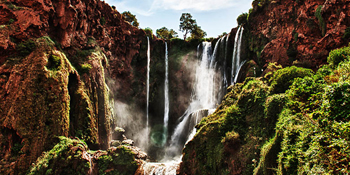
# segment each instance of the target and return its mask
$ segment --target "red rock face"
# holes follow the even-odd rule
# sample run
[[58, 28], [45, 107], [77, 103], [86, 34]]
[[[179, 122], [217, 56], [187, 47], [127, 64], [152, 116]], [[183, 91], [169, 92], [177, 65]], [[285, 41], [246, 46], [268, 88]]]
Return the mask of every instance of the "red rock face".
[[[261, 7], [255, 6], [252, 14], [250, 14], [248, 27], [254, 38], [261, 38], [265, 37], [268, 41], [261, 53], [261, 59], [263, 62], [263, 66], [265, 69], [269, 62], [276, 62], [284, 66], [289, 66], [293, 64], [301, 64], [301, 66], [308, 67], [315, 69], [320, 65], [326, 63], [327, 56], [330, 50], [347, 45], [349, 41], [342, 39], [346, 28], [350, 25], [350, 3], [346, 0], [332, 0], [328, 1], [320, 0], [300, 0], [299, 2], [291, 0], [283, 1], [278, 0], [268, 2]], [[316, 9], [321, 5], [323, 5], [321, 12], [323, 18], [326, 24], [326, 29], [324, 37], [320, 28], [320, 23], [315, 15]], [[294, 51], [294, 58], [291, 58], [291, 51]]]

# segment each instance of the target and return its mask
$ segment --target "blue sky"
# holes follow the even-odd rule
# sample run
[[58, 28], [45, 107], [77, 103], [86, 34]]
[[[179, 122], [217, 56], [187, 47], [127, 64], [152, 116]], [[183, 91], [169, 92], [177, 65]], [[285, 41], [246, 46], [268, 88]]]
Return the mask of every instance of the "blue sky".
[[116, 9], [121, 13], [125, 11], [129, 11], [136, 16], [141, 28], [149, 27], [152, 29], [154, 34], [157, 28], [166, 27], [169, 29], [173, 29], [179, 33], [179, 37], [182, 38], [183, 36], [179, 29], [180, 18], [182, 13], [190, 13], [197, 22], [198, 25], [202, 27], [203, 30], [207, 32], [207, 37], [216, 37], [224, 32], [229, 33], [232, 28], [237, 26], [236, 19], [242, 12], [248, 12], [251, 7], [252, 0], [105, 0], [108, 4], [116, 6]]

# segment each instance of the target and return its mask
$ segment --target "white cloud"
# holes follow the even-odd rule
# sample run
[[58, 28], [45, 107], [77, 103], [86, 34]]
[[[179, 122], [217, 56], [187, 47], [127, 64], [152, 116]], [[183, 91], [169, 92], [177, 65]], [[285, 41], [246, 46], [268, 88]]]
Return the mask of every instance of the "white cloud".
[[149, 16], [153, 14], [153, 12], [149, 9], [151, 8], [152, 0], [105, 0], [108, 4], [113, 5], [115, 5], [118, 11], [121, 13], [124, 11], [129, 11], [134, 14], [139, 14], [145, 16]]
[[237, 5], [237, 3], [233, 0], [154, 0], [152, 5], [151, 10], [159, 9], [170, 10], [168, 9], [177, 10], [189, 10], [204, 11], [208, 11], [222, 9], [229, 8]]

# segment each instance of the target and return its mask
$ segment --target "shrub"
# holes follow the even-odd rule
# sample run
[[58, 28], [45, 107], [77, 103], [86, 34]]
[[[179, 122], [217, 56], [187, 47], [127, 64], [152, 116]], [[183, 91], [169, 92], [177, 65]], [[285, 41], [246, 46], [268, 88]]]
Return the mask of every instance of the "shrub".
[[301, 77], [309, 76], [313, 76], [313, 71], [310, 69], [302, 68], [293, 66], [282, 69], [278, 70], [277, 70], [269, 81], [270, 81], [271, 87], [271, 92], [274, 93], [282, 93], [286, 91], [293, 82], [294, 80], [294, 78]]
[[316, 10], [315, 15], [319, 22], [319, 26], [322, 33], [322, 36], [324, 36], [326, 31], [326, 24], [322, 16], [322, 12], [321, 11], [323, 6], [321, 5], [320, 4]]
[[248, 16], [248, 13], [242, 13], [242, 14], [238, 16], [237, 20], [237, 24], [239, 25], [246, 24], [248, 19], [247, 20]]
[[146, 36], [147, 36], [152, 39], [153, 39], [153, 30], [150, 28], [148, 27], [144, 29], [144, 30], [146, 34]]
[[329, 118], [339, 121], [349, 121], [350, 117], [350, 83], [348, 82], [340, 82], [327, 87], [326, 92], [324, 95], [326, 99], [323, 107], [324, 111], [328, 111], [329, 113]]
[[28, 55], [36, 48], [36, 43], [32, 40], [30, 39], [17, 45], [17, 51], [19, 55], [24, 57]]
[[329, 62], [330, 67], [335, 68], [339, 65], [339, 63], [347, 59], [350, 59], [350, 46], [346, 47], [345, 47], [331, 51], [327, 59], [328, 64]]

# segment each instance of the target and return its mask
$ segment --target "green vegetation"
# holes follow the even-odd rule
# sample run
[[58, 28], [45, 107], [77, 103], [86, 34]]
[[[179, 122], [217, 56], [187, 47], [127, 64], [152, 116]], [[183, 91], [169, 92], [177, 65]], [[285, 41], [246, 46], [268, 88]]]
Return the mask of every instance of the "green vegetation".
[[163, 27], [161, 28], [156, 30], [157, 37], [163, 39], [168, 40], [174, 38], [175, 38], [179, 35], [176, 34], [178, 33], [176, 32], [172, 29], [170, 29], [170, 30], [165, 27]]
[[89, 72], [92, 68], [92, 67], [89, 63], [85, 63], [81, 65], [80, 70], [81, 73], [89, 73]]
[[122, 13], [124, 20], [128, 22], [133, 26], [135, 27], [139, 27], [139, 24], [136, 18], [136, 15], [133, 15], [130, 11], [126, 11]]
[[15, 22], [15, 20], [11, 18], [8, 23], [9, 24], [11, 24]]
[[153, 39], [153, 30], [150, 28], [148, 27], [144, 29], [144, 30], [146, 34], [146, 36], [147, 36], [152, 39]]
[[195, 39], [201, 39], [205, 37], [207, 35], [205, 31], [202, 30], [200, 26], [198, 26], [196, 20], [194, 19], [192, 19], [192, 15], [189, 13], [182, 13], [180, 20], [180, 30], [185, 33], [184, 36], [184, 40], [186, 40], [188, 32], [189, 33], [191, 33], [191, 38], [188, 40]]
[[20, 56], [24, 57], [28, 55], [36, 48], [36, 44], [35, 41], [34, 41], [30, 39], [28, 40], [23, 42], [17, 45], [17, 51]]
[[248, 13], [242, 13], [242, 14], [238, 16], [237, 20], [237, 24], [239, 25], [246, 24], [248, 19]]
[[217, 110], [211, 115], [203, 119], [197, 127], [197, 132], [194, 138], [184, 149], [183, 165], [180, 172], [188, 174], [312, 174], [350, 174], [350, 144], [350, 103], [350, 46], [332, 51], [328, 58], [329, 65], [322, 66], [315, 74], [311, 69], [299, 68], [294, 66], [284, 68], [270, 63], [269, 68], [272, 72], [263, 78], [248, 78], [242, 83], [230, 87], [228, 93]]
[[44, 153], [29, 170], [28, 175], [47, 174], [47, 175], [54, 174], [61, 174], [74, 175], [72, 174], [82, 175], [87, 174], [89, 170], [91, 165], [90, 165], [89, 161], [83, 158], [86, 153], [87, 149], [87, 145], [83, 142], [79, 140], [74, 140], [61, 136], [57, 138], [59, 139], [59, 143], [54, 146], [50, 151]]
[[343, 39], [349, 39], [350, 37], [350, 27], [347, 27], [343, 36]]
[[99, 175], [112, 175], [116, 174], [121, 175], [126, 175], [135, 174], [136, 171], [138, 167], [138, 165], [134, 157], [135, 153], [134, 153], [129, 149], [125, 146], [118, 146], [116, 150], [113, 150], [109, 149], [105, 155], [100, 156], [97, 160], [98, 167], [98, 171]]
[[101, 25], [105, 25], [106, 23], [106, 21], [104, 17], [101, 17], [100, 22]]
[[52, 54], [49, 58], [48, 61], [47, 68], [51, 70], [57, 70], [59, 67], [61, 63], [61, 61], [60, 57], [57, 56]]
[[318, 20], [320, 29], [322, 33], [322, 36], [324, 36], [326, 32], [326, 23], [323, 18], [322, 15], [322, 7], [324, 6], [320, 5], [319, 5], [315, 12], [315, 15]]

